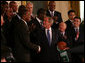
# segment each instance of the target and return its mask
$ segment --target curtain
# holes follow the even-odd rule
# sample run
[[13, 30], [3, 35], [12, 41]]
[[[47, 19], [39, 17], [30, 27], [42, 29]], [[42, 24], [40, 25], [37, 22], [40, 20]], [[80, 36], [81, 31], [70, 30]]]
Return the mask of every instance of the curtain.
[[76, 15], [79, 16], [80, 16], [80, 1], [70, 1], [71, 9], [75, 10], [76, 11]]

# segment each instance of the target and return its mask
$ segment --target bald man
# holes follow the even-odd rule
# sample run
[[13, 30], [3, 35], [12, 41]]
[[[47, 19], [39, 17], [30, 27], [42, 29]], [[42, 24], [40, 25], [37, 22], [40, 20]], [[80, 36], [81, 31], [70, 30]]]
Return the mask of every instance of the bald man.
[[71, 47], [71, 36], [70, 38], [69, 33], [66, 32], [67, 25], [63, 22], [62, 21], [59, 25], [59, 30], [58, 28], [60, 36], [59, 40], [62, 41], [66, 42], [67, 44], [67, 46]]

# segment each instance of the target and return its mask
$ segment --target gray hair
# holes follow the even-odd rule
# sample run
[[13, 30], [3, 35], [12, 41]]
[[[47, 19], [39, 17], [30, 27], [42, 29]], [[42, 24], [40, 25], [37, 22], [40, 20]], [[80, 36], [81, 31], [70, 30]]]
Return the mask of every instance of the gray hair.
[[28, 1], [26, 5], [30, 4], [33, 5], [33, 3], [29, 1]]

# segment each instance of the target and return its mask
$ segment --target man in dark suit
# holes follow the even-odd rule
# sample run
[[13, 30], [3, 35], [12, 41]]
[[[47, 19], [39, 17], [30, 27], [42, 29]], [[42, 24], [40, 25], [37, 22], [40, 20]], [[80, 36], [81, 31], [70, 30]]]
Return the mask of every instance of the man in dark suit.
[[22, 11], [26, 8], [24, 7], [26, 6], [23, 5], [19, 6], [19, 7], [17, 15], [13, 15], [12, 20], [10, 22], [9, 26], [7, 30], [7, 35], [8, 33], [7, 37], [8, 45], [12, 47], [13, 47], [12, 43], [10, 42], [14, 41], [12, 39], [12, 34], [15, 27], [18, 21], [22, 19], [21, 18], [19, 15], [23, 12], [20, 11]]
[[[83, 47], [84, 46], [84, 32], [82, 26], [81, 26], [81, 20], [80, 17], [75, 17], [74, 20], [73, 24], [74, 24], [74, 28], [72, 30], [74, 31], [72, 33], [74, 33], [74, 36], [73, 36], [73, 43], [72, 44], [73, 45], [73, 48], [71, 49], [72, 55], [74, 59], [73, 59], [73, 62], [81, 62], [81, 58], [83, 58], [83, 54], [84, 52], [82, 52], [85, 49]], [[77, 51], [79, 50], [80, 52]], [[80, 53], [81, 51], [82, 53]]]
[[29, 15], [27, 10], [25, 9], [27, 8], [23, 9], [22, 13], [20, 13], [20, 16], [22, 19], [16, 22], [16, 25], [13, 30], [12, 35], [13, 43], [12, 41], [13, 45], [14, 48], [13, 49], [14, 56], [17, 62], [31, 62], [30, 54], [30, 50], [33, 50], [37, 52], [39, 51], [39, 46], [32, 43], [30, 41], [29, 32], [30, 34], [29, 29], [26, 22], [29, 18], [28, 19], [28, 15]]
[[58, 52], [56, 48], [57, 43], [58, 39], [58, 36], [56, 36], [57, 31], [56, 33], [51, 27], [52, 23], [53, 23], [53, 19], [48, 17], [45, 17], [44, 20], [43, 25], [45, 28], [41, 30], [43, 31], [39, 32], [39, 30], [37, 34], [36, 32], [37, 36], [35, 36], [36, 40], [37, 40], [39, 45], [40, 45], [41, 49], [40, 53], [37, 54], [37, 60], [38, 58], [37, 62], [58, 62], [59, 57], [58, 56]]
[[71, 47], [72, 45], [72, 41], [71, 37], [70, 37], [68, 32], [66, 30], [67, 26], [66, 23], [63, 22], [59, 23], [59, 30], [58, 28], [59, 32], [59, 36], [60, 34], [59, 38], [60, 36], [59, 41], [62, 41], [66, 42], [68, 47]]
[[81, 25], [81, 18], [79, 17], [75, 17], [74, 20], [73, 25], [74, 23], [74, 28], [73, 29], [75, 34], [74, 41], [74, 45], [78, 45], [83, 43], [84, 41], [84, 34], [83, 27]]
[[68, 15], [69, 19], [65, 22], [67, 25], [67, 29], [65, 30], [71, 33], [73, 28], [73, 24], [74, 18], [76, 15], [74, 10], [70, 10], [68, 11]]
[[49, 9], [47, 10], [47, 14], [46, 15], [53, 18], [54, 19], [55, 19], [57, 15], [58, 20], [57, 18], [56, 23], [57, 24], [63, 21], [61, 15], [61, 13], [57, 11], [55, 11], [56, 4], [55, 1], [50, 1], [48, 5]]
[[[11, 49], [12, 48], [8, 47], [6, 38], [5, 37], [3, 33], [4, 31], [2, 28], [4, 22], [3, 17], [2, 15], [1, 17], [1, 62], [14, 62], [15, 60], [11, 51]], [[9, 51], [11, 52], [8, 52]]]
[[17, 14], [18, 6], [16, 2], [15, 1], [11, 1], [9, 4], [9, 7], [13, 9], [13, 14], [16, 15]]
[[37, 12], [37, 17], [29, 22], [28, 23], [29, 28], [30, 26], [30, 30], [33, 30], [31, 31], [35, 30], [35, 32], [42, 29], [43, 21], [43, 20], [46, 15], [46, 10], [42, 8], [40, 8]]
[[[43, 28], [42, 24], [43, 24], [44, 17], [46, 16], [46, 10], [41, 8], [37, 11], [37, 17], [29, 22], [28, 25], [30, 29], [30, 38], [31, 42], [32, 42], [39, 45], [39, 41], [40, 39], [39, 40], [40, 36], [39, 34], [41, 34]], [[38, 61], [37, 57], [37, 53], [35, 53], [37, 52], [33, 53], [33, 50], [31, 55], [32, 59], [33, 62]], [[38, 37], [37, 38], [37, 36], [38, 36]]]

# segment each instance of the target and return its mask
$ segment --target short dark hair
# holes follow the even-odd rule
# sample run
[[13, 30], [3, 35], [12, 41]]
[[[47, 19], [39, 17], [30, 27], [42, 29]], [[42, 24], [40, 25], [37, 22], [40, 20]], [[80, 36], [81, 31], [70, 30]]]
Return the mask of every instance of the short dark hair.
[[81, 18], [76, 16], [76, 17], [73, 18], [75, 19], [79, 19], [81, 23]]
[[19, 6], [18, 13], [20, 17], [23, 17], [24, 14], [26, 14], [27, 10], [25, 6], [24, 5], [20, 5], [22, 6]]
[[4, 13], [4, 7], [7, 3], [8, 6], [8, 2], [4, 1], [1, 1], [1, 15], [5, 14]]
[[55, 1], [50, 1], [48, 5], [52, 4], [50, 3], [55, 3]]
[[8, 2], [4, 1], [1, 1], [1, 5], [6, 5], [7, 4], [8, 6]]
[[17, 3], [15, 1], [11, 1], [9, 4], [9, 7], [13, 6], [11, 5]]
[[42, 13], [46, 12], [46, 10], [42, 8], [40, 8], [39, 10], [38, 8], [37, 15], [38, 15]]
[[69, 10], [68, 13], [68, 15], [72, 12], [76, 13], [75, 12], [74, 10]]

